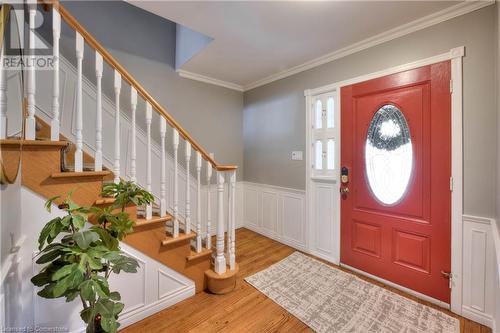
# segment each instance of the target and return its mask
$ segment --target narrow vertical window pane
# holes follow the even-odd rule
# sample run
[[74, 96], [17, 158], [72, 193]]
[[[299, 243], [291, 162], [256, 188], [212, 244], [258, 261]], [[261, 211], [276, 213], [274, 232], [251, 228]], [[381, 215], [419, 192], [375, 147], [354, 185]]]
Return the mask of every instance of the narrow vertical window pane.
[[322, 170], [323, 168], [323, 151], [322, 142], [318, 140], [318, 141], [315, 142], [315, 169], [318, 170]]
[[333, 170], [334, 168], [334, 141], [333, 139], [329, 139], [327, 145], [327, 169], [329, 170]]
[[315, 112], [315, 128], [318, 129], [323, 127], [322, 120], [322, 104], [320, 100], [318, 100], [316, 101]]
[[334, 126], [334, 101], [333, 97], [329, 97], [327, 103], [327, 128], [333, 128]]

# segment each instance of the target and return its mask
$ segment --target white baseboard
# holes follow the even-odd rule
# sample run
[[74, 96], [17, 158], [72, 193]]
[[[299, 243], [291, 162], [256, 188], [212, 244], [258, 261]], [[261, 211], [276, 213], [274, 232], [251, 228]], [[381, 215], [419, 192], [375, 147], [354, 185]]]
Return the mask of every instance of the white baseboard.
[[465, 305], [463, 305], [462, 308], [462, 316], [469, 319], [486, 326], [492, 328], [493, 328], [494, 322], [493, 317], [490, 315], [480, 311], [475, 310], [475, 309]]
[[180, 290], [173, 294], [163, 298], [140, 309], [132, 312], [119, 319], [121, 324], [120, 329], [121, 329], [139, 321], [158, 312], [171, 306], [183, 300], [195, 295], [195, 286], [191, 285], [184, 288]]

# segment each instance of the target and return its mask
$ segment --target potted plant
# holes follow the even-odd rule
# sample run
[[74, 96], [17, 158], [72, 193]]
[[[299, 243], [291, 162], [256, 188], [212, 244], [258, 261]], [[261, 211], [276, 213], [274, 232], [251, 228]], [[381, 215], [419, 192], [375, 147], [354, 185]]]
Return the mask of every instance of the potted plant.
[[[133, 222], [125, 211], [125, 207], [130, 204], [152, 204], [154, 197], [131, 182], [122, 181], [117, 184], [105, 184], [101, 195], [114, 197], [116, 201], [110, 206], [103, 209], [96, 207], [82, 207], [71, 201], [71, 191], [59, 206], [67, 215], [61, 217], [57, 217], [48, 222], [40, 232], [38, 243], [40, 252], [36, 263], [44, 266], [40, 272], [31, 279], [33, 284], [42, 288], [37, 294], [44, 298], [65, 298], [67, 303], [79, 298], [83, 308], [79, 315], [87, 326], [87, 333], [104, 332], [116, 332], [119, 326], [118, 317], [124, 307], [119, 293], [110, 290], [108, 281], [111, 274], [119, 274], [120, 272], [135, 273], [139, 265], [135, 259], [123, 254], [120, 250], [119, 241], [133, 231]], [[48, 199], [44, 206], [50, 213], [52, 204], [59, 196]], [[91, 213], [97, 223], [90, 227], [86, 226]]]

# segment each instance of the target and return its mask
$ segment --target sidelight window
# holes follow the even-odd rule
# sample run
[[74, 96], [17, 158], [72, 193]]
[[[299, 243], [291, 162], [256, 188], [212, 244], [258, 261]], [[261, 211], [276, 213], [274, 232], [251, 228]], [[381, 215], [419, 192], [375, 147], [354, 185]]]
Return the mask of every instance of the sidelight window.
[[313, 164], [314, 176], [333, 176], [335, 167], [335, 145], [337, 144], [335, 134], [335, 99], [333, 93], [318, 95], [313, 101], [312, 108], [312, 120], [313, 124], [312, 128], [313, 156], [312, 160]]

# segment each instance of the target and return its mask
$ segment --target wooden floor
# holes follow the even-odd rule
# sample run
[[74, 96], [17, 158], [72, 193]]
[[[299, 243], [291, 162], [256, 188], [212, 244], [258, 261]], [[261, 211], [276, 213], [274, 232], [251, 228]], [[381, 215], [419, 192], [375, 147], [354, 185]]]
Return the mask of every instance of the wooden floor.
[[[235, 291], [226, 295], [214, 295], [204, 292], [198, 294], [188, 299], [122, 330], [123, 333], [144, 332], [150, 333], [159, 332], [288, 332], [312, 332], [309, 328], [299, 320], [244, 281], [243, 278], [264, 269], [274, 263], [279, 261], [295, 251], [294, 249], [253, 232], [246, 229], [238, 229], [236, 233], [237, 255], [240, 270]], [[459, 319], [462, 333], [479, 333], [492, 332], [489, 328], [453, 314], [447, 311], [409, 295], [367, 278], [360, 276], [362, 278], [424, 304], [431, 306]]]

